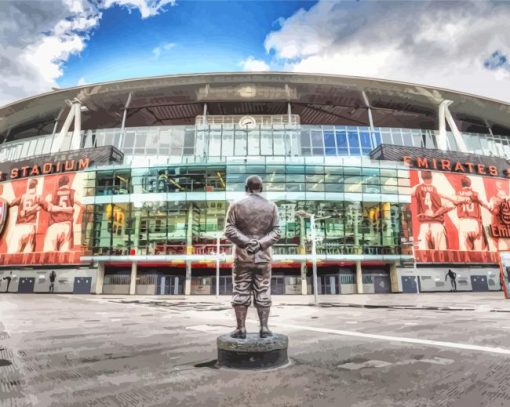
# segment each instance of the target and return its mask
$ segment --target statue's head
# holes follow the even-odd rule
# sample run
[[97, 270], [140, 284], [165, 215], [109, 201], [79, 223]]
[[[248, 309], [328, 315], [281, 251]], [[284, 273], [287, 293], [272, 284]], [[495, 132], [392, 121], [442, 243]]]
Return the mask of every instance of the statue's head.
[[245, 191], [251, 193], [258, 193], [262, 192], [263, 188], [263, 183], [262, 179], [258, 176], [256, 175], [252, 175], [247, 178], [245, 182]]

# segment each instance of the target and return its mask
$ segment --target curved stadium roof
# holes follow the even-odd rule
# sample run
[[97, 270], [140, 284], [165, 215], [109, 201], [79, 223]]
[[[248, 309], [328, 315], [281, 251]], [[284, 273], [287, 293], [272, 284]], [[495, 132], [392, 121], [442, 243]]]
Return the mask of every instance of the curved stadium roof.
[[368, 126], [367, 100], [371, 108], [375, 127], [437, 129], [437, 106], [444, 99], [454, 101], [450, 108], [461, 131], [488, 133], [486, 120], [495, 134], [510, 135], [510, 104], [473, 95], [422, 85], [367, 78], [331, 75], [272, 72], [256, 73], [217, 73], [178, 75], [124, 80], [94, 84], [59, 90], [21, 100], [0, 108], [0, 140], [7, 141], [51, 133], [57, 116], [65, 117], [67, 102], [77, 97], [88, 110], [82, 114], [82, 129], [111, 128], [120, 127], [124, 108], [131, 93], [126, 127], [160, 125], [193, 124], [196, 116], [202, 114], [206, 103], [209, 114], [286, 114], [290, 102], [292, 112], [300, 115], [302, 124], [343, 125]]

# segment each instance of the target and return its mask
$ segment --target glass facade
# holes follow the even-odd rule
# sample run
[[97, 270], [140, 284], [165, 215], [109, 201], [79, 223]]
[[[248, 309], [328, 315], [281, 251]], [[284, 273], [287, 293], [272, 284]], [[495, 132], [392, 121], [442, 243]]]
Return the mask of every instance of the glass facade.
[[[280, 212], [282, 237], [273, 252], [279, 255], [296, 255], [309, 253], [310, 247], [306, 240], [310, 233], [310, 220], [296, 217], [296, 211], [303, 210], [316, 215], [319, 240], [317, 252], [324, 255], [361, 254], [409, 254], [402, 244], [403, 236], [408, 236], [407, 223], [402, 220], [402, 209], [409, 201], [410, 192], [408, 170], [401, 166], [361, 159], [258, 157], [251, 159], [232, 159], [209, 163], [151, 167], [118, 167], [89, 172], [84, 201], [87, 205], [83, 231], [83, 240], [87, 254], [95, 256], [212, 254], [216, 249], [216, 237], [223, 231], [228, 202], [244, 194], [244, 181], [248, 175], [257, 174], [265, 181], [264, 190], [267, 197], [276, 202]], [[222, 239], [221, 252], [228, 253], [231, 245]]]
[[[112, 145], [120, 149], [125, 155], [128, 162], [139, 157], [163, 158], [169, 162], [180, 162], [184, 160], [196, 159], [206, 160], [210, 157], [257, 156], [285, 156], [289, 157], [312, 156], [367, 156], [371, 150], [381, 144], [386, 144], [430, 148], [437, 148], [436, 138], [438, 133], [432, 130], [377, 127], [373, 128], [357, 126], [319, 126], [270, 123], [247, 129], [235, 124], [214, 124], [195, 126], [166, 126], [126, 128], [124, 132], [120, 129], [103, 129], [82, 131], [80, 141], [72, 140], [72, 132], [65, 137], [58, 151], [67, 151], [77, 147], [87, 148]], [[48, 135], [1, 144], [0, 149], [0, 160], [16, 160], [50, 153], [54, 142], [54, 137]], [[510, 158], [510, 138], [491, 134], [463, 133], [462, 135], [469, 151], [477, 154]], [[458, 151], [453, 134], [447, 133], [448, 150]]]

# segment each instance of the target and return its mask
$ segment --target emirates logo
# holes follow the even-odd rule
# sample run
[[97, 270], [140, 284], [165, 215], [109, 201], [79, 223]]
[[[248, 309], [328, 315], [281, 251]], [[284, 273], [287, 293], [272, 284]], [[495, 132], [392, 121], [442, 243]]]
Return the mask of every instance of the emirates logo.
[[501, 222], [506, 225], [510, 225], [510, 199], [506, 199], [501, 202], [501, 203], [499, 207], [499, 217]]

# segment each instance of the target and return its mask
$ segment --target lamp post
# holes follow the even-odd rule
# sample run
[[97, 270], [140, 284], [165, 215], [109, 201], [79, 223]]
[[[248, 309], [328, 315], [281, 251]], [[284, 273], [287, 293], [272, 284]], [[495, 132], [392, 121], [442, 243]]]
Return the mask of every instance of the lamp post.
[[314, 305], [318, 305], [318, 288], [317, 265], [317, 260], [316, 245], [317, 239], [315, 225], [316, 220], [320, 220], [330, 218], [330, 216], [325, 217], [315, 218], [315, 214], [312, 214], [302, 210], [298, 210], [295, 215], [299, 217], [305, 218], [306, 217], [310, 218], [310, 222], [311, 230], [310, 238], [312, 245], [312, 251], [313, 279], [314, 301]]
[[216, 298], [219, 298], [219, 293], [220, 281], [219, 283], [220, 275], [220, 241], [222, 234], [223, 233], [219, 233], [217, 234], [216, 245]]

